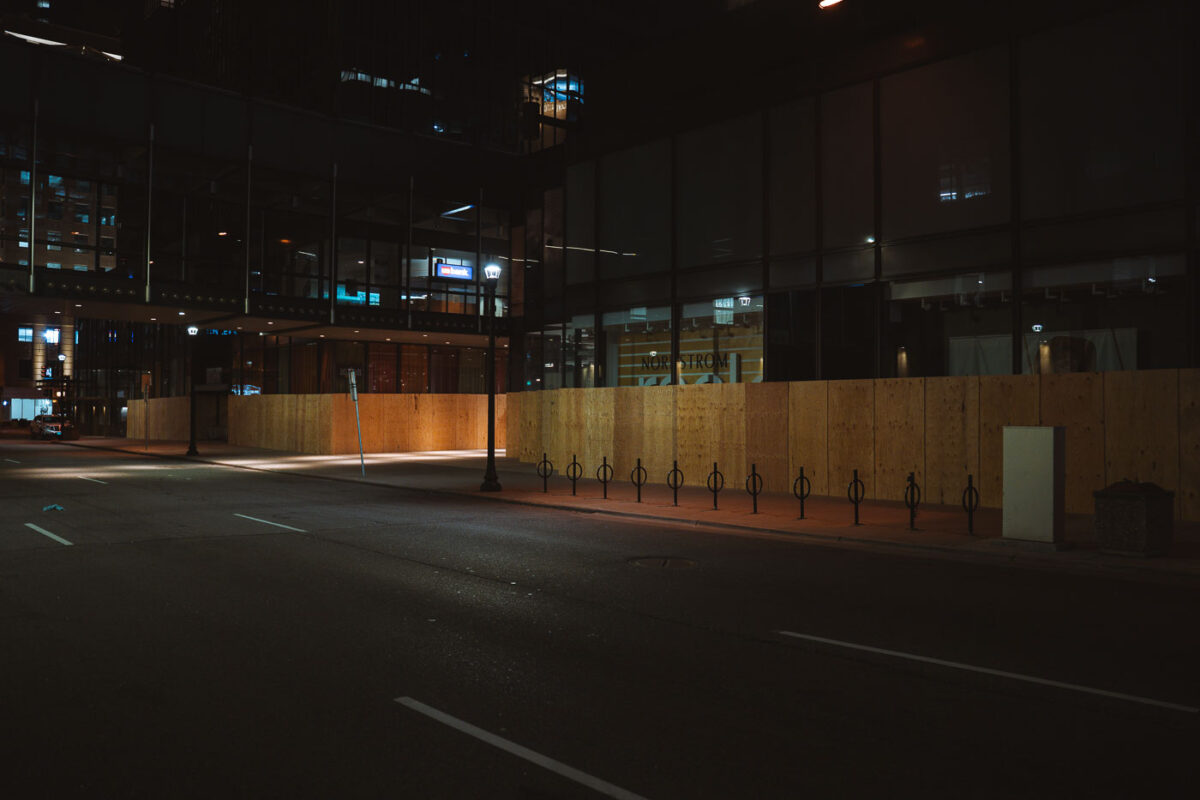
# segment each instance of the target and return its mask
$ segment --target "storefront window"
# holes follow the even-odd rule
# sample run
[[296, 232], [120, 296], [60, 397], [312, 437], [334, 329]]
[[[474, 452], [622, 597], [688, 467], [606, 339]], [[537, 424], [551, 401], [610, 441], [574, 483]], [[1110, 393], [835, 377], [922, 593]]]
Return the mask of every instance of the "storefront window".
[[671, 384], [672, 378], [671, 307], [662, 306], [651, 308], [632, 308], [626, 311], [604, 313], [602, 318], [607, 371], [606, 384], [612, 386], [642, 386]]
[[898, 377], [1012, 374], [1012, 316], [1011, 275], [1007, 272], [980, 272], [926, 280], [898, 281], [888, 284], [889, 302], [881, 375]]
[[679, 364], [680, 382], [685, 384], [762, 382], [763, 378], [763, 316], [764, 302], [762, 297], [743, 295], [684, 305], [680, 322], [679, 345]]
[[572, 387], [590, 388], [596, 386], [595, 338], [594, 318], [591, 314], [575, 316], [566, 324], [564, 353], [566, 368], [566, 385]]
[[1188, 305], [1184, 255], [1168, 255], [1125, 258], [1027, 270], [1024, 275], [1022, 357], [1021, 371], [1027, 374], [1169, 368], [1187, 365], [1186, 322]]

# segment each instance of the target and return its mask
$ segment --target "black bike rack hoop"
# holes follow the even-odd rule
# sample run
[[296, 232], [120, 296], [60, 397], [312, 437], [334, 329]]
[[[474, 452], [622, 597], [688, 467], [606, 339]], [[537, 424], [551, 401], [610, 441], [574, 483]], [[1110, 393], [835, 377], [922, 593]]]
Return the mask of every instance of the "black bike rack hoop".
[[800, 502], [800, 514], [799, 519], [805, 519], [805, 501], [811, 494], [812, 489], [811, 482], [805, 475], [804, 467], [800, 466], [799, 475], [794, 482], [792, 488], [793, 494]]

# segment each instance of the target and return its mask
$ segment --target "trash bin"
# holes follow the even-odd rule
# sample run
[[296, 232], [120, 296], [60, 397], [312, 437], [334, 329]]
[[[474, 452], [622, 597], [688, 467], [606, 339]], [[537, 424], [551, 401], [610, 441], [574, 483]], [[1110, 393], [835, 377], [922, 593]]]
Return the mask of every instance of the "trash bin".
[[1100, 552], [1128, 555], [1155, 556], [1168, 554], [1173, 536], [1174, 506], [1174, 493], [1152, 483], [1139, 483], [1123, 480], [1093, 493], [1095, 502], [1095, 531]]

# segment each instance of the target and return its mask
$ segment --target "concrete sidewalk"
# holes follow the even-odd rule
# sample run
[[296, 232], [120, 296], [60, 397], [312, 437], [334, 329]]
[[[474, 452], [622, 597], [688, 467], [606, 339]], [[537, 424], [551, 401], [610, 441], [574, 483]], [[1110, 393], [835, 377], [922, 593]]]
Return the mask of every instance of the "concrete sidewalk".
[[187, 443], [95, 437], [85, 437], [65, 445], [112, 450], [153, 457], [185, 459], [234, 467], [448, 494], [675, 524], [688, 524], [734, 533], [915, 551], [974, 560], [1012, 562], [1027, 566], [1095, 570], [1141, 578], [1200, 580], [1200, 524], [1176, 521], [1172, 551], [1168, 557], [1148, 558], [1102, 554], [1096, 549], [1091, 516], [1074, 515], [1067, 518], [1067, 549], [1057, 552], [1045, 546], [1001, 540], [1001, 515], [999, 509], [980, 509], [974, 516], [974, 535], [967, 534], [967, 515], [958, 507], [921, 505], [914, 530], [909, 529], [909, 510], [899, 502], [867, 501], [860, 506], [860, 525], [853, 525], [853, 506], [843, 497], [812, 497], [805, 503], [805, 519], [799, 519], [799, 501], [787, 494], [762, 494], [758, 500], [758, 513], [753, 513], [753, 499], [742, 489], [743, 480], [730, 477], [713, 510], [713, 494], [702, 488], [680, 488], [676, 506], [671, 490], [660, 483], [643, 487], [641, 503], [627, 473], [617, 472], [604, 497], [604, 488], [587, 467], [573, 494], [570, 481], [558, 473], [549, 479], [546, 492], [534, 466], [498, 456], [497, 469], [504, 491], [489, 494], [478, 490], [486, 464], [486, 451], [448, 451], [366, 454], [363, 478], [358, 455], [316, 456], [255, 449], [210, 442], [199, 443], [200, 456], [186, 459]]

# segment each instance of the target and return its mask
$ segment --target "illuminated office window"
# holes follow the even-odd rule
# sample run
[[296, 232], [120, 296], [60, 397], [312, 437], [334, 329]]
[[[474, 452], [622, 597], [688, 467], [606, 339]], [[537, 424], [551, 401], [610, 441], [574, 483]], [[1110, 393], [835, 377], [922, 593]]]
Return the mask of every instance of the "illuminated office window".
[[33, 338], [33, 327], [18, 327], [18, 342], [32, 342]]

